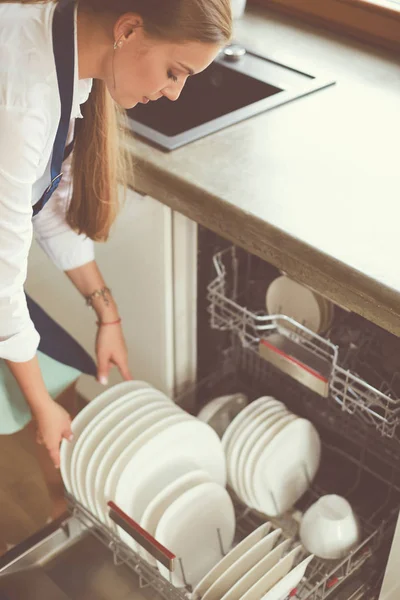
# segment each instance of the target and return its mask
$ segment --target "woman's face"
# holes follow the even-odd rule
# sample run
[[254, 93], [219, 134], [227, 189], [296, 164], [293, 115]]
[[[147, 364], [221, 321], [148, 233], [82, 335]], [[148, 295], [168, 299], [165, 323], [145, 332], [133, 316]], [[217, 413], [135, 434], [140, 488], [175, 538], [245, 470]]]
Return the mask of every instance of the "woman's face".
[[204, 70], [214, 59], [220, 49], [220, 45], [195, 42], [176, 43], [151, 39], [146, 36], [141, 25], [129, 28], [125, 34], [116, 28], [117, 48], [112, 52], [107, 70], [106, 84], [113, 99], [125, 109], [134, 107], [137, 103], [144, 103], [157, 100], [163, 96], [171, 100], [177, 100], [188, 77]]

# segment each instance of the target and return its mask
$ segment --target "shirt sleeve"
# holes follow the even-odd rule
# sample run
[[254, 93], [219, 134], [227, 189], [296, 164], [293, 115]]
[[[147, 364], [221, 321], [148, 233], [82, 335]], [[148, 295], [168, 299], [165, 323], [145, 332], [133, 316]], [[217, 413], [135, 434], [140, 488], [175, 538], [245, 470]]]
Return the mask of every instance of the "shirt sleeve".
[[[72, 152], [63, 163], [62, 170], [63, 176], [58, 187], [42, 210], [33, 218], [33, 226], [35, 238], [40, 246], [59, 269], [64, 271], [76, 268], [94, 260], [94, 242], [84, 234], [80, 235], [71, 229], [66, 220], [66, 215], [72, 195]], [[71, 141], [73, 134], [74, 122], [72, 121], [70, 127], [67, 144]]]
[[18, 362], [28, 361], [35, 356], [40, 337], [30, 318], [23, 287], [26, 279], [28, 254], [32, 239], [32, 186], [36, 180], [38, 168], [48, 136], [48, 124], [45, 115], [22, 107], [8, 107], [0, 106], [0, 358]]

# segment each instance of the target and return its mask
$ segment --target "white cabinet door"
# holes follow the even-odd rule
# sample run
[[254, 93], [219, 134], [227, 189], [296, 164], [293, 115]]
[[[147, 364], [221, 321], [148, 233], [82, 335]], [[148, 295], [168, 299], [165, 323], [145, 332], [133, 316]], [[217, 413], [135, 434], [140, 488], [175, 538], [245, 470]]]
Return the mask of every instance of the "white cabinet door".
[[[107, 284], [111, 288], [120, 310], [129, 353], [131, 370], [134, 378], [148, 380], [156, 387], [169, 394], [173, 393], [175, 374], [173, 280], [173, 230], [171, 209], [156, 200], [128, 191], [126, 202], [107, 243], [96, 245], [96, 259]], [[56, 269], [36, 244], [31, 249], [26, 290], [48, 313], [80, 342], [90, 354], [94, 355], [95, 315], [86, 307], [83, 299], [64, 274]], [[94, 382], [93, 378], [85, 377], [80, 380], [79, 389], [88, 399], [98, 393], [102, 387]], [[109, 383], [121, 381], [115, 367]]]

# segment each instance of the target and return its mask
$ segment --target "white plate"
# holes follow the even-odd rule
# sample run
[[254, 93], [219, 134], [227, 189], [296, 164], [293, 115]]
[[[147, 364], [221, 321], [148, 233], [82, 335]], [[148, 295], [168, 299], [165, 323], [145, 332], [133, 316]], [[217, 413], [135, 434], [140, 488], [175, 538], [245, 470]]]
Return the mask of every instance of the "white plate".
[[[89, 490], [94, 482], [93, 478], [95, 471], [89, 468], [89, 464], [98, 448], [102, 446], [102, 443], [109, 432], [122, 423], [126, 426], [130, 421], [130, 416], [136, 416], [138, 419], [138, 413], [142, 408], [146, 409], [145, 414], [152, 414], [154, 418], [160, 420], [167, 414], [171, 414], [173, 407], [168, 399], [151, 397], [148, 400], [149, 405], [141, 406], [138, 410], [136, 403], [134, 407], [129, 408], [129, 400], [123, 405], [115, 408], [111, 414], [104, 415], [104, 419], [99, 422], [84, 435], [84, 440], [78, 454], [72, 479], [72, 484], [76, 483], [78, 498], [91, 510], [94, 505], [91, 494], [89, 503]], [[101, 460], [97, 453], [97, 463]]]
[[[251, 572], [266, 555], [270, 555], [273, 547], [278, 540], [282, 532], [281, 529], [277, 529], [259, 541], [237, 560], [234, 564], [229, 567], [206, 593], [202, 600], [219, 600], [226, 595], [231, 598], [236, 598], [239, 600], [241, 596], [232, 591], [239, 580], [243, 583], [240, 587], [241, 592], [245, 591], [254, 583], [250, 576]], [[283, 555], [284, 548], [279, 555], [277, 548], [275, 552], [278, 556], [277, 560]], [[246, 588], [246, 581], [250, 581]]]
[[267, 291], [266, 300], [267, 311], [271, 315], [282, 314], [292, 318], [312, 331], [317, 332], [320, 330], [322, 317], [320, 306], [315, 295], [310, 289], [292, 280], [286, 276], [280, 276], [271, 283]]
[[[262, 413], [256, 416], [245, 428], [241, 429], [240, 435], [237, 438], [230, 454], [228, 464], [228, 481], [237, 494], [244, 502], [248, 502], [247, 498], [244, 491], [240, 485], [239, 474], [244, 465], [248, 451], [252, 448], [259, 438], [261, 434], [267, 431], [274, 424], [290, 414], [285, 407], [277, 405], [269, 407]], [[249, 440], [251, 440], [251, 444], [249, 447]]]
[[135, 452], [151, 439], [157, 432], [162, 431], [167, 428], [172, 424], [184, 422], [191, 417], [182, 411], [175, 414], [173, 413], [160, 421], [151, 418], [152, 415], [147, 415], [138, 425], [141, 431], [136, 430], [134, 435], [132, 427], [128, 436], [123, 436], [123, 441], [119, 440], [113, 447], [107, 455], [101, 465], [101, 479], [95, 481], [95, 486], [99, 485], [96, 489], [97, 498], [99, 502], [99, 507], [102, 520], [115, 529], [114, 523], [109, 519], [107, 503], [110, 499], [116, 501], [116, 489], [121, 475]]
[[290, 545], [291, 541], [289, 540], [283, 540], [278, 546], [271, 550], [258, 561], [247, 573], [243, 574], [239, 580], [223, 595], [222, 600], [241, 600], [244, 594], [262, 577], [272, 568], [277, 564]]
[[[161, 518], [170, 505], [178, 499], [182, 494], [198, 485], [210, 482], [210, 477], [205, 471], [198, 469], [185, 474], [170, 484], [159, 493], [147, 507], [140, 522], [141, 527], [152, 536], [155, 537], [158, 524]], [[156, 560], [147, 552], [139, 548], [140, 554], [151, 564], [156, 565]]]
[[183, 475], [198, 469], [195, 463], [183, 457], [166, 457], [162, 456], [155, 462], [148, 464], [146, 469], [138, 473], [133, 481], [130, 489], [131, 503], [128, 511], [131, 518], [139, 524], [148, 505], [163, 489]]
[[[127, 451], [113, 468], [114, 474], [110, 473], [110, 479], [115, 475], [110, 487], [106, 482], [107, 488], [106, 495], [109, 499], [113, 499], [122, 510], [129, 510], [131, 494], [130, 490], [137, 473], [147, 469], [148, 465], [154, 463], [161, 456], [179, 459], [183, 456], [196, 464], [198, 468], [205, 470], [210, 476], [212, 481], [222, 486], [226, 486], [226, 463], [220, 440], [214, 430], [206, 424], [188, 415], [181, 421], [167, 423], [167, 419], [151, 428], [147, 437], [141, 436], [136, 441], [138, 446]], [[115, 485], [115, 491], [111, 486]]]
[[235, 446], [235, 441], [244, 427], [260, 414], [264, 412], [268, 408], [275, 406], [284, 406], [282, 403], [270, 396], [264, 396], [266, 397], [261, 397], [251, 403], [245, 408], [238, 415], [227, 428], [222, 438], [222, 444], [225, 454], [228, 460], [232, 448]]
[[[97, 496], [96, 487], [96, 482], [101, 475], [100, 470], [104, 459], [114, 444], [123, 439], [123, 443], [128, 443], [126, 440], [130, 442], [135, 435], [136, 427], [140, 427], [139, 422], [143, 417], [154, 413], [153, 403], [151, 403], [147, 406], [143, 406], [124, 418], [124, 420], [113, 427], [104, 437], [96, 448], [87, 464], [87, 469], [85, 477], [85, 488], [89, 507], [93, 514], [100, 516], [97, 509], [96, 494]], [[132, 433], [131, 427], [135, 428]]]
[[237, 393], [238, 394], [228, 395], [216, 398], [207, 403], [197, 415], [199, 419], [209, 424], [218, 434], [221, 438], [230, 424], [234, 419], [248, 404], [248, 399], [245, 395]]
[[264, 574], [266, 575], [260, 577], [258, 581], [242, 596], [241, 600], [260, 600], [265, 597], [265, 594], [284, 577], [285, 577], [292, 568], [294, 563], [302, 548], [301, 545], [299, 545], [291, 551], [269, 570]]
[[305, 492], [314, 478], [320, 463], [321, 444], [318, 433], [312, 424], [307, 419], [296, 419], [279, 432], [263, 451], [258, 459], [252, 481], [255, 497], [260, 510], [271, 516], [281, 514], [293, 506], [296, 502]]
[[[166, 511], [160, 521], [156, 533], [156, 540], [176, 555], [178, 567], [171, 576], [173, 585], [177, 587], [182, 587], [183, 583], [179, 568], [179, 559], [182, 560], [186, 581], [194, 587], [221, 559], [221, 552], [218, 534], [219, 529], [224, 551], [229, 551], [233, 541], [235, 530], [235, 514], [232, 501], [228, 493], [220, 484], [212, 482], [199, 485], [181, 495]], [[170, 573], [164, 566], [158, 563], [158, 568], [165, 578], [169, 579]]]
[[203, 596], [211, 587], [224, 572], [230, 568], [236, 561], [259, 541], [263, 539], [270, 531], [271, 527], [271, 523], [268, 522], [263, 524], [245, 538], [237, 545], [207, 574], [195, 588], [193, 592], [195, 598]]
[[[88, 502], [84, 490], [84, 482], [87, 459], [95, 449], [98, 442], [102, 439], [106, 432], [116, 424], [122, 418], [124, 413], [128, 414], [143, 406], [147, 405], [155, 399], [161, 401], [169, 406], [174, 406], [171, 400], [161, 392], [152, 388], [147, 389], [142, 389], [127, 393], [102, 409], [86, 426], [82, 431], [72, 453], [70, 465], [70, 478], [72, 490], [75, 497], [85, 504]], [[123, 412], [119, 413], [121, 406]], [[118, 413], [115, 419], [116, 412]]]
[[127, 381], [116, 385], [108, 389], [94, 399], [82, 409], [78, 415], [73, 419], [71, 427], [74, 437], [72, 443], [62, 439], [60, 451], [60, 469], [64, 484], [68, 492], [71, 492], [70, 469], [70, 464], [72, 453], [82, 431], [91, 420], [105, 407], [127, 393], [145, 388], [151, 388], [151, 385], [143, 381]]
[[315, 555], [311, 555], [305, 559], [285, 576], [271, 589], [262, 598], [262, 600], [285, 600], [291, 592], [292, 590], [296, 588], [302, 579], [309, 564]]
[[290, 413], [286, 416], [282, 415], [281, 419], [275, 423], [263, 433], [247, 454], [245, 468], [240, 472], [241, 480], [240, 486], [244, 493], [248, 505], [253, 508], [260, 509], [254, 489], [254, 478], [259, 459], [264, 451], [275, 437], [279, 433], [289, 424], [298, 419], [294, 414]]
[[96, 515], [97, 511], [96, 504], [96, 480], [100, 466], [110, 447], [118, 439], [128, 440], [128, 431], [130, 441], [153, 423], [173, 414], [177, 414], [178, 410], [174, 405], [159, 398], [152, 397], [147, 404], [138, 408], [131, 414], [123, 416], [122, 408], [97, 425], [94, 431], [89, 432], [79, 455], [76, 466], [75, 480], [77, 484], [78, 490], [88, 508]]

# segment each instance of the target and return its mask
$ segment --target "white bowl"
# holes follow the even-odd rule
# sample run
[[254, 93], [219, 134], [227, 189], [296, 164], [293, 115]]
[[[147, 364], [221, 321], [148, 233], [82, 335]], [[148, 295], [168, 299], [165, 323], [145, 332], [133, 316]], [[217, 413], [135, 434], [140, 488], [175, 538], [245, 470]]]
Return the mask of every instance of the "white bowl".
[[245, 395], [237, 393], [216, 398], [208, 402], [198, 414], [197, 417], [204, 422], [208, 424], [216, 431], [220, 438], [221, 438], [230, 424], [234, 419], [248, 404], [248, 399]]
[[347, 500], [337, 495], [327, 495], [322, 497], [306, 511], [301, 522], [300, 531], [300, 538], [306, 549], [317, 556], [324, 559], [338, 559], [343, 557], [356, 546], [360, 539], [360, 528], [358, 520]]

